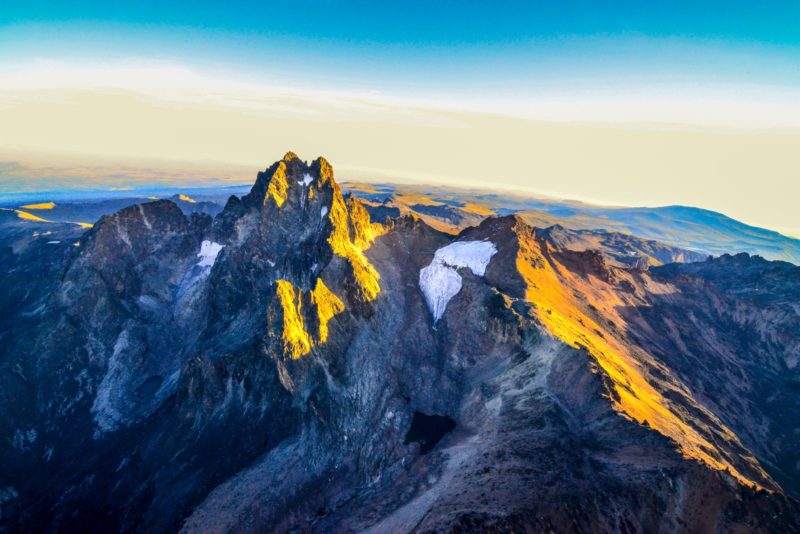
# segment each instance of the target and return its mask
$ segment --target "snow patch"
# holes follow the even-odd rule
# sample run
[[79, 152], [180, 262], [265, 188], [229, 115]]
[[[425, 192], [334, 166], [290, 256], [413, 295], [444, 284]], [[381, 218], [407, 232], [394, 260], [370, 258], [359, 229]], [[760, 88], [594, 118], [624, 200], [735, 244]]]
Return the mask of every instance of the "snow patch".
[[199, 261], [187, 271], [182, 280], [177, 291], [177, 298], [180, 300], [195, 287], [197, 283], [207, 278], [210, 273], [219, 253], [224, 246], [208, 240], [203, 240], [200, 251], [197, 255]]
[[59, 244], [60, 242], [59, 240], [56, 240], [52, 241], [48, 241], [47, 244]]
[[462, 286], [462, 279], [455, 269], [434, 261], [427, 267], [420, 270], [420, 276], [419, 283], [435, 322], [437, 322], [443, 315], [448, 303], [460, 290]]
[[314, 178], [309, 174], [305, 173], [303, 177], [303, 180], [299, 181], [298, 182], [299, 185], [307, 186], [311, 184], [312, 183]]
[[321, 209], [321, 218], [323, 218], [328, 214], [328, 210], [327, 206], [323, 206]]
[[456, 269], [461, 268], [469, 268], [476, 276], [484, 276], [486, 268], [493, 255], [497, 253], [495, 245], [489, 241], [458, 241], [439, 249], [435, 253], [433, 261], [426, 267], [420, 270], [419, 283], [433, 317], [435, 323], [442, 317], [450, 300], [459, 292], [462, 286], [462, 279]]
[[469, 268], [472, 272], [478, 276], [484, 276], [486, 268], [492, 256], [498, 252], [495, 245], [489, 241], [459, 241], [451, 244], [436, 251], [434, 258], [434, 263], [438, 262], [453, 267], [462, 267]]
[[204, 240], [201, 245], [201, 249], [197, 256], [201, 260], [196, 264], [201, 267], [212, 267], [214, 264], [217, 256], [223, 247], [223, 245], [208, 240]]

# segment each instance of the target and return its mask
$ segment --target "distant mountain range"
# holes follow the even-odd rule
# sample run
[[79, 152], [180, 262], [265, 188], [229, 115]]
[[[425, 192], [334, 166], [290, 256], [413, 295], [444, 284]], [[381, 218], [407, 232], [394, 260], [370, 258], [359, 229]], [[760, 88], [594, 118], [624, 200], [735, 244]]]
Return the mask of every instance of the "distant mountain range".
[[[684, 206], [671, 206], [651, 208], [611, 207], [597, 206], [574, 201], [438, 187], [375, 183], [343, 182], [342, 189], [359, 197], [376, 220], [413, 213], [436, 229], [453, 234], [469, 226], [475, 225], [488, 216], [518, 214], [531, 225], [541, 228], [557, 225], [573, 230], [602, 231], [627, 234], [693, 252], [702, 256], [744, 253], [761, 256], [766, 259], [786, 261], [800, 265], [800, 240], [769, 230], [748, 225], [716, 212]], [[213, 215], [219, 213], [230, 195], [243, 195], [249, 190], [249, 186], [227, 186], [220, 188], [165, 188], [110, 192], [105, 191], [44, 193], [0, 198], [0, 207], [15, 208], [25, 204], [57, 200], [55, 208], [46, 212], [54, 221], [93, 220], [151, 197], [173, 199], [186, 211], [200, 211]], [[201, 204], [197, 205], [180, 200], [181, 195], [198, 200]]]
[[454, 232], [475, 224], [487, 216], [518, 214], [530, 224], [541, 228], [556, 225], [575, 230], [605, 230], [625, 233], [709, 255], [744, 252], [759, 255], [767, 259], [788, 261], [800, 265], [800, 241], [770, 230], [750, 226], [713, 211], [681, 206], [672, 206], [653, 208], [622, 208], [595, 206], [578, 202], [479, 192], [469, 192], [457, 189], [386, 184], [349, 183], [342, 186], [367, 201], [367, 205], [378, 215], [396, 215], [404, 213], [414, 213], [433, 226], [443, 231]]
[[798, 532], [800, 523], [800, 266], [745, 254], [715, 254], [753, 247], [764, 256], [797, 258], [796, 241], [692, 208], [615, 209], [484, 194], [357, 184], [342, 188], [324, 157], [307, 163], [291, 152], [260, 173], [245, 194], [186, 191], [163, 199], [131, 198], [10, 205], [0, 216], [0, 531], [22, 532]]

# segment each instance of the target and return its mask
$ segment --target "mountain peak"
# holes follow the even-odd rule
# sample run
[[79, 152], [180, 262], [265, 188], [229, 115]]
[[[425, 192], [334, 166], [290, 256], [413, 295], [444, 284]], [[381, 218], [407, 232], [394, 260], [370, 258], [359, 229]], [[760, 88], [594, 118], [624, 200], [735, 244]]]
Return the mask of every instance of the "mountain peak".
[[310, 168], [315, 170], [321, 185], [330, 182], [335, 184], [333, 168], [329, 162], [323, 157], [321, 156], [312, 162]]
[[[272, 315], [282, 331], [280, 348], [294, 360], [327, 340], [327, 321], [347, 308], [373, 301], [380, 292], [379, 274], [365, 254], [376, 238], [387, 231], [387, 227], [371, 221], [369, 213], [354, 196], [345, 196], [335, 181], [333, 167], [322, 156], [308, 164], [291, 152], [259, 174], [251, 190], [240, 202], [230, 201], [216, 222], [215, 238], [228, 247], [228, 255], [239, 270], [245, 265], [250, 273], [257, 273], [255, 285], [271, 286], [267, 293], [275, 295]], [[233, 294], [238, 289], [231, 287], [229, 294]]]
[[291, 204], [293, 199], [303, 205], [307, 199], [311, 199], [324, 188], [331, 188], [334, 184], [332, 167], [324, 158], [318, 158], [309, 166], [293, 152], [287, 152], [281, 160], [277, 161], [265, 170], [258, 173], [256, 180], [250, 192], [242, 199], [245, 205], [251, 208], [273, 205], [281, 208], [288, 200]]

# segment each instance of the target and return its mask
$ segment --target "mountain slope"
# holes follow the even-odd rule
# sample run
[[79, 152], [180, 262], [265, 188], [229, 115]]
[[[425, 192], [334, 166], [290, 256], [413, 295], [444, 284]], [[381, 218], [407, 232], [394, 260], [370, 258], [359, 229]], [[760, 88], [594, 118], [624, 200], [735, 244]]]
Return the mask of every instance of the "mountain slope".
[[[454, 235], [435, 230], [411, 214], [377, 224], [357, 198], [344, 196], [324, 158], [307, 164], [291, 152], [258, 176], [248, 195], [230, 198], [219, 215], [185, 214], [169, 200], [131, 206], [99, 221], [42, 274], [41, 289], [16, 293], [14, 311], [4, 318], [0, 356], [0, 451], [1, 525], [9, 530], [106, 531], [130, 532], [343, 531], [555, 530], [576, 532], [665, 530], [786, 532], [800, 529], [800, 509], [792, 441], [800, 422], [786, 414], [795, 401], [797, 353], [795, 292], [798, 268], [748, 257], [649, 268], [573, 246], [589, 238], [560, 229], [536, 230], [519, 217], [494, 217]], [[743, 380], [720, 384], [714, 368]], [[655, 255], [653, 244], [624, 242]], [[23, 261], [9, 248], [3, 261]], [[0, 282], [18, 282], [11, 268]]]

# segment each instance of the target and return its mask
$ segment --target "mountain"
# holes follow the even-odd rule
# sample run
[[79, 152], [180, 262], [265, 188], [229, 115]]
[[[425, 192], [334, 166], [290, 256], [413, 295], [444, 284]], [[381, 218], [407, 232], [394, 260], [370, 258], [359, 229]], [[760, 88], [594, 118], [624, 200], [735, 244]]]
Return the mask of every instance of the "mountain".
[[484, 217], [455, 234], [435, 229], [414, 213], [370, 217], [374, 207], [342, 192], [325, 158], [308, 163], [291, 152], [259, 174], [247, 195], [230, 197], [219, 214], [186, 213], [170, 199], [127, 206], [64, 243], [49, 244], [11, 220], [0, 226], [0, 283], [5, 288], [0, 325], [0, 501], [0, 527], [8, 531], [190, 532], [329, 531], [785, 532], [800, 531], [800, 460], [795, 443], [800, 432], [800, 307], [800, 267], [744, 254], [707, 259], [673, 247], [627, 235], [532, 226], [520, 215]]
[[539, 227], [559, 225], [572, 230], [590, 230], [596, 232], [623, 233], [705, 255], [716, 255], [744, 252], [774, 260], [780, 260], [800, 264], [800, 240], [769, 230], [748, 225], [716, 212], [685, 206], [627, 208], [598, 206], [574, 201], [496, 193], [481, 193], [453, 188], [407, 185], [350, 183], [345, 186], [363, 198], [370, 211], [378, 217], [393, 216], [409, 213], [415, 214], [437, 229], [452, 233], [477, 224], [487, 216], [517, 214], [523, 217], [529, 224]]

